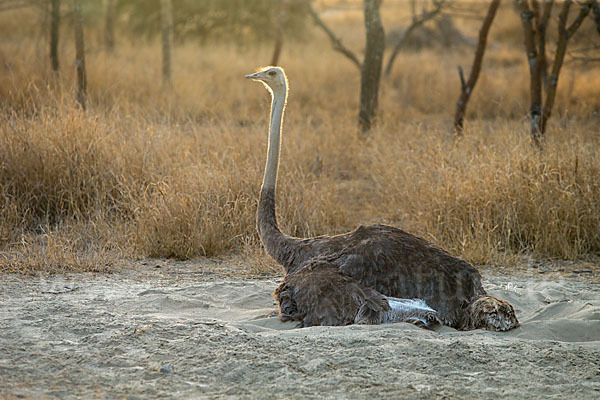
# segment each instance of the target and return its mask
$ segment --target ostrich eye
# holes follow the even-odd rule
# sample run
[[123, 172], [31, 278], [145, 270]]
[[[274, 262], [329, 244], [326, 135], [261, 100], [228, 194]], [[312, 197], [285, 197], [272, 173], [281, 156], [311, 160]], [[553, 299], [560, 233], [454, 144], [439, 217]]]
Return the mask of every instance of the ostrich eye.
[[277, 75], [276, 74], [276, 72], [274, 71], [270, 71], [269, 70], [268, 75], [273, 76]]

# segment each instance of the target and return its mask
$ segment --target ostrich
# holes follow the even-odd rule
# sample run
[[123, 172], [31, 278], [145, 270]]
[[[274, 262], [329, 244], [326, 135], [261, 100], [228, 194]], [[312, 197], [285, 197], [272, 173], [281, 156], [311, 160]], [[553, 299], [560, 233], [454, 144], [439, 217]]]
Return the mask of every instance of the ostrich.
[[405, 321], [428, 327], [438, 322], [460, 330], [483, 328], [499, 331], [505, 331], [519, 326], [513, 307], [507, 302], [488, 295], [483, 288], [479, 272], [467, 262], [453, 256], [425, 240], [394, 227], [380, 224], [359, 227], [353, 231], [344, 234], [301, 239], [282, 234], [278, 226], [275, 210], [275, 200], [282, 122], [288, 94], [288, 83], [284, 70], [279, 67], [265, 67], [245, 77], [261, 82], [272, 96], [267, 158], [257, 213], [257, 230], [267, 253], [285, 268], [285, 277], [273, 294], [279, 305], [279, 317], [285, 321], [296, 321], [300, 327], [318, 325], [376, 324], [386, 322]]

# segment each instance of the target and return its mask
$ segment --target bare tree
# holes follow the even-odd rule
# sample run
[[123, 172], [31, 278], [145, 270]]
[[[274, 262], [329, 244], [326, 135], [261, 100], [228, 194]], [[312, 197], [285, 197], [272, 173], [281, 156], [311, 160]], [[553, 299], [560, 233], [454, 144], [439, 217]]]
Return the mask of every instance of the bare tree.
[[359, 125], [364, 133], [370, 129], [376, 114], [378, 103], [378, 94], [383, 61], [384, 45], [384, 31], [380, 15], [380, 8], [381, 0], [364, 0], [363, 4], [364, 10], [364, 20], [366, 31], [366, 42], [365, 55], [361, 70], [361, 83], [359, 117]]
[[539, 130], [541, 137], [545, 132], [547, 121], [550, 118], [555, 99], [558, 82], [558, 80], [566, 51], [568, 41], [573, 35], [579, 27], [584, 19], [589, 14], [593, 1], [587, 1], [582, 4], [580, 11], [571, 25], [567, 27], [567, 19], [572, 1], [568, 0], [563, 3], [559, 16], [559, 22], [558, 29], [559, 37], [554, 61], [549, 79], [549, 83], [540, 124]]
[[113, 53], [115, 45], [114, 32], [115, 5], [115, 0], [105, 0], [104, 6], [105, 12], [104, 40], [105, 48], [108, 52]]
[[473, 63], [468, 81], [465, 82], [462, 69], [459, 65], [459, 74], [461, 82], [461, 93], [457, 103], [454, 124], [454, 131], [456, 136], [462, 135], [465, 115], [468, 102], [475, 86], [479, 75], [486, 46], [488, 33], [495, 16], [501, 0], [492, 0], [485, 18], [479, 32], [478, 42]]
[[[541, 148], [541, 141], [545, 133], [546, 126], [554, 104], [558, 79], [566, 51], [568, 41], [578, 28], [593, 6], [593, 0], [583, 1], [579, 14], [567, 29], [567, 20], [572, 0], [565, 0], [562, 5], [559, 17], [557, 50], [555, 55], [551, 73], [548, 80], [545, 103], [542, 103], [543, 96], [542, 81], [546, 73], [546, 59], [545, 52], [546, 28], [551, 12], [553, 1], [546, 1], [542, 15], [540, 14], [538, 0], [532, 0], [532, 10], [526, 0], [514, 0], [520, 13], [524, 34], [524, 42], [529, 64], [530, 78], [530, 109], [531, 125], [530, 132], [532, 139], [537, 146]], [[535, 26], [531, 21], [535, 18], [536, 22]]]
[[58, 74], [59, 68], [59, 62], [58, 49], [59, 37], [60, 15], [60, 0], [51, 0], [51, 7], [50, 14], [51, 12], [50, 35], [50, 57], [52, 70]]
[[171, 57], [173, 38], [173, 25], [172, 2], [171, 0], [161, 0], [161, 26], [162, 48], [162, 66], [163, 86], [167, 88], [171, 86]]
[[86, 110], [86, 103], [87, 81], [85, 63], [85, 52], [83, 26], [83, 20], [80, 0], [73, 0], [73, 24], [74, 28], [76, 57], [75, 61], [77, 73], [77, 100], [83, 110]]

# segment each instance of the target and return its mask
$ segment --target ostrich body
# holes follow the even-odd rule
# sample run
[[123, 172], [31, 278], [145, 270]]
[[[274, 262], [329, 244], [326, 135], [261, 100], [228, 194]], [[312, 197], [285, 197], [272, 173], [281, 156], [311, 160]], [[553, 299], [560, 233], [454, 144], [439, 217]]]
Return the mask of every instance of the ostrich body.
[[453, 256], [425, 240], [394, 227], [380, 224], [357, 227], [354, 231], [343, 234], [302, 239], [283, 234], [279, 229], [275, 212], [275, 198], [282, 122], [288, 93], [288, 83], [283, 68], [267, 67], [245, 77], [262, 82], [272, 96], [267, 161], [260, 196], [257, 218], [258, 233], [269, 255], [284, 267], [286, 276], [273, 295], [279, 303], [279, 315], [284, 320], [295, 320], [301, 326], [324, 325], [344, 325], [354, 323], [376, 324], [385, 322], [406, 321], [428, 326], [436, 321], [461, 330], [482, 328], [505, 331], [519, 326], [512, 306], [507, 302], [487, 295], [482, 285], [479, 272], [467, 262]]

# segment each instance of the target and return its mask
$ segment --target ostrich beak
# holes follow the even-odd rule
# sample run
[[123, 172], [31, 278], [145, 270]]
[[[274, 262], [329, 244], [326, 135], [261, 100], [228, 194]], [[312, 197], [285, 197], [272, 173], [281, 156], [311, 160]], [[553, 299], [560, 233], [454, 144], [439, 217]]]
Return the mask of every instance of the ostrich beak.
[[260, 74], [261, 73], [257, 72], [256, 73], [245, 75], [245, 78], [250, 79], [260, 80], [261, 78]]

